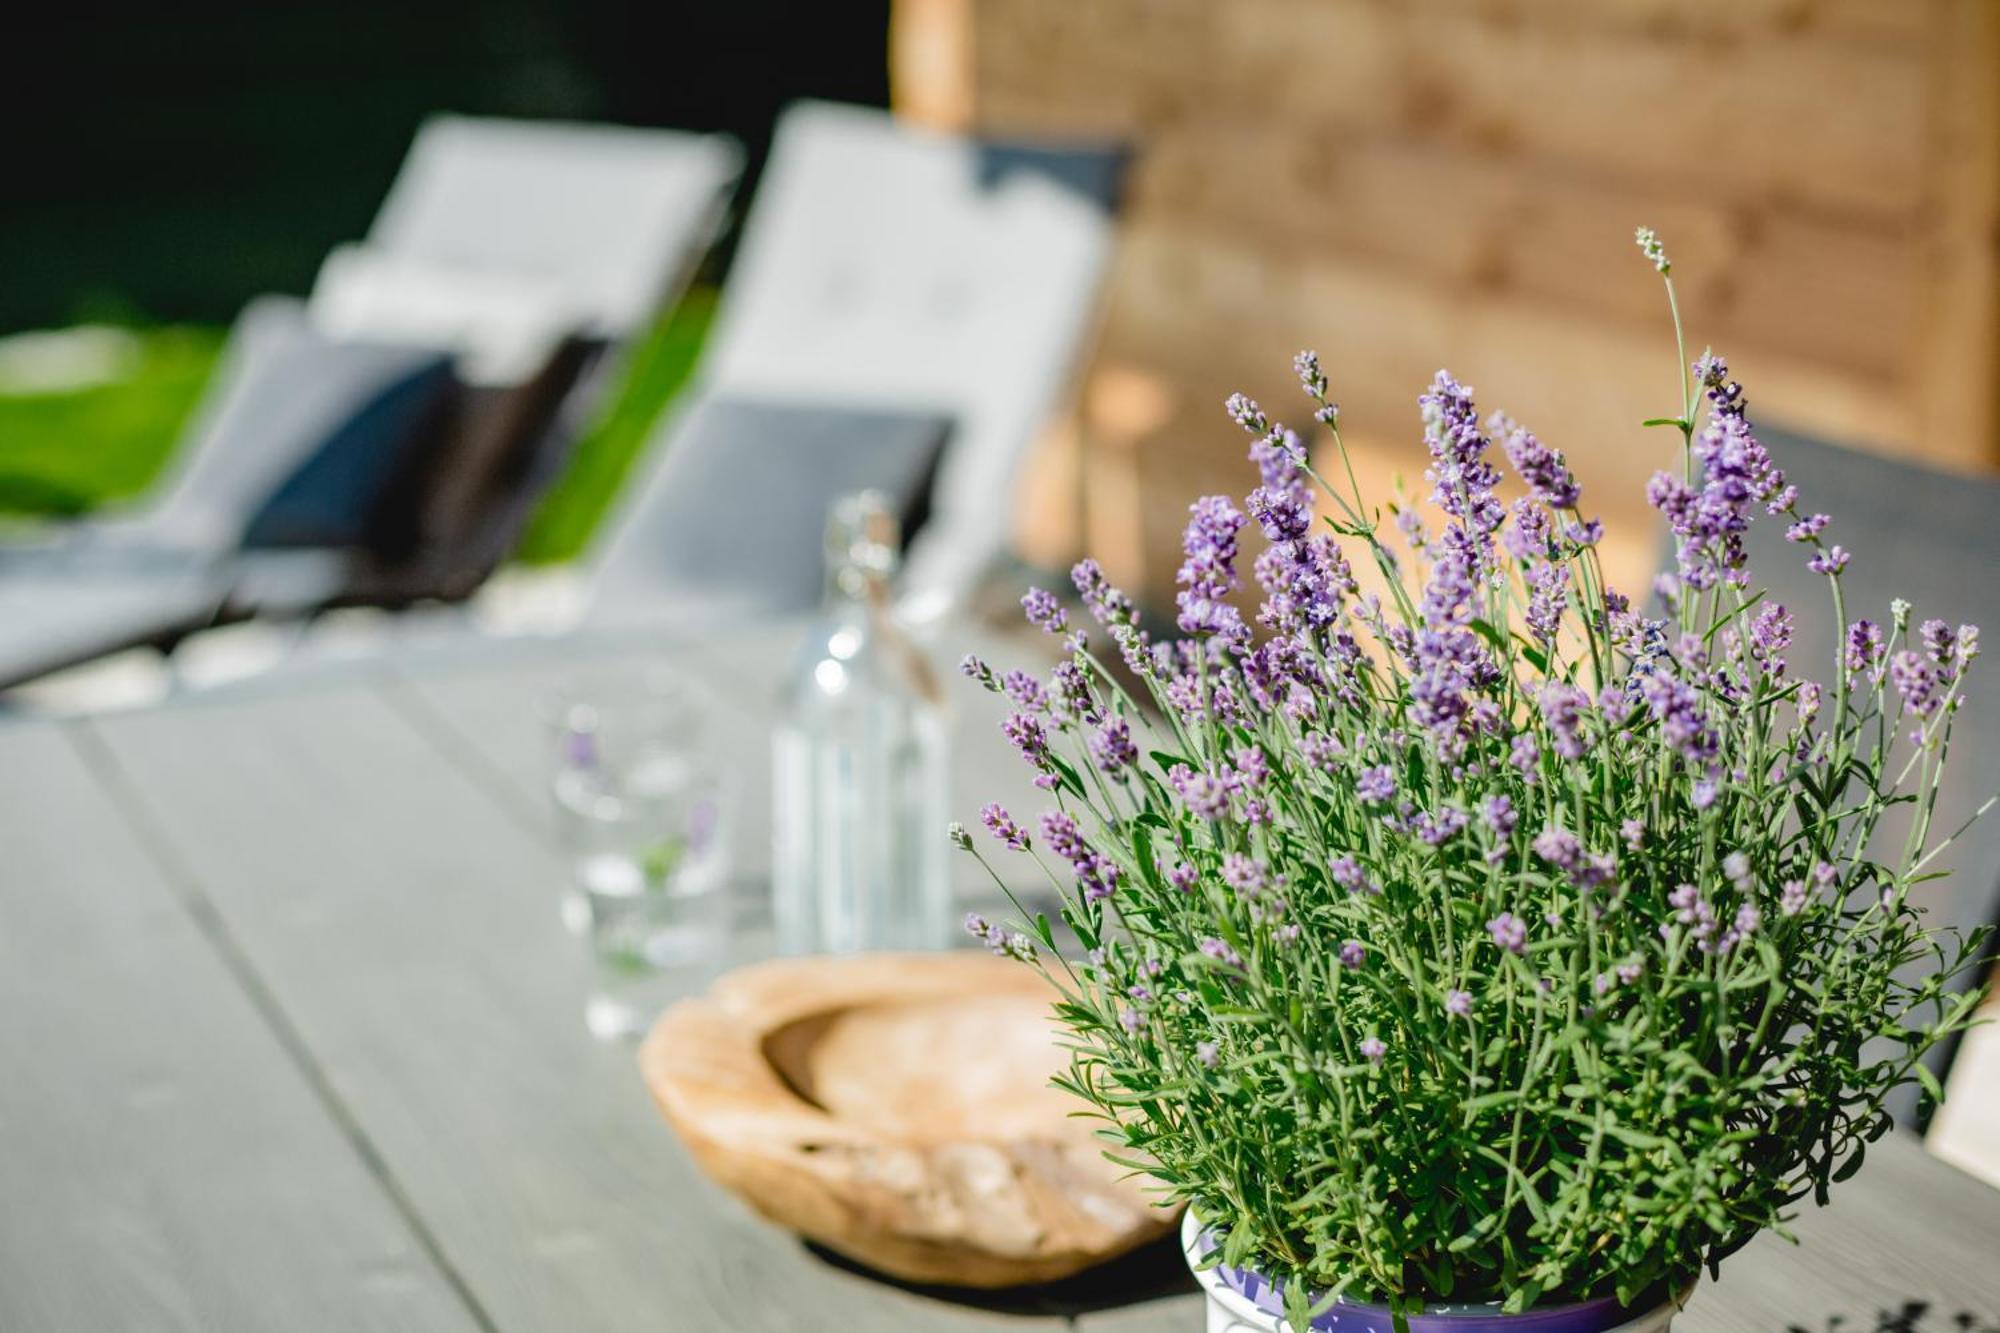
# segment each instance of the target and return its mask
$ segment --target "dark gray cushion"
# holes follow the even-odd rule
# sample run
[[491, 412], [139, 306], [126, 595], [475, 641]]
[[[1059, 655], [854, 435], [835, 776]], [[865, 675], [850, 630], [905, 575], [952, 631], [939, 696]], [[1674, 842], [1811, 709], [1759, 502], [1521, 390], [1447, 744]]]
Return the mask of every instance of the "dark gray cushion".
[[[241, 544], [247, 548], [326, 547], [405, 551], [414, 544], [415, 507], [404, 492], [418, 486], [426, 465], [442, 441], [445, 415], [458, 385], [447, 353], [422, 349], [388, 349], [332, 342], [321, 344], [316, 355], [296, 359], [287, 367], [287, 374], [319, 378], [344, 376], [351, 391], [343, 409], [306, 428], [323, 432], [308, 456], [263, 502], [245, 524]], [[258, 387], [275, 399], [285, 394], [286, 384], [275, 382]], [[255, 429], [253, 418], [243, 428]]]
[[884, 492], [904, 518], [906, 540], [923, 522], [932, 475], [951, 423], [941, 415], [710, 398], [699, 402], [675, 422], [654, 473], [620, 520], [592, 574], [591, 619], [598, 622], [651, 618], [658, 613], [698, 608], [715, 613], [778, 614], [811, 608], [822, 597], [824, 517], [834, 498], [868, 487]]

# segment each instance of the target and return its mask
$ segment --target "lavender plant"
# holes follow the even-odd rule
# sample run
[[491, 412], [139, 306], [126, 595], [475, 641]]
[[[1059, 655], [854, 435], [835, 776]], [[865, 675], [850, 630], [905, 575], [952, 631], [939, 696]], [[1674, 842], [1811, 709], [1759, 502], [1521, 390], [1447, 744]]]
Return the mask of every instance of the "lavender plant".
[[[1409, 547], [1399, 558], [1354, 477], [1320, 361], [1307, 351], [1294, 369], [1341, 466], [1329, 483], [1296, 435], [1239, 394], [1226, 404], [1262, 476], [1242, 510], [1219, 495], [1192, 504], [1173, 641], [1154, 642], [1134, 605], [1087, 559], [1072, 571], [1077, 594], [1129, 671], [1115, 673], [1052, 594], [1030, 592], [1024, 610], [1069, 650], [1048, 681], [966, 660], [965, 672], [1013, 703], [1003, 727], [1052, 801], [1030, 828], [990, 805], [983, 821], [1000, 848], [1050, 868], [1082, 956], [1066, 954], [1045, 917], [1014, 933], [976, 917], [967, 928], [1051, 976], [1073, 1051], [1061, 1083], [1103, 1117], [1113, 1156], [1191, 1206], [1221, 1239], [1219, 1259], [1285, 1280], [1297, 1326], [1306, 1300], [1500, 1301], [1507, 1310], [1614, 1293], [1628, 1302], [1714, 1263], [1860, 1167], [1866, 1144], [1890, 1127], [1884, 1097], [1912, 1080], [1941, 1095], [1921, 1056], [1970, 1017], [1977, 995], [1951, 987], [1980, 942], [1927, 927], [1910, 895], [1947, 842], [1930, 825], [1976, 631], [1891, 606], [1885, 618], [1847, 620], [1841, 578], [1850, 558], [1755, 438], [1743, 391], [1717, 355], [1687, 361], [1665, 250], [1642, 228], [1639, 244], [1665, 281], [1682, 369], [1679, 413], [1650, 423], [1678, 433], [1680, 459], [1647, 487], [1676, 540], [1678, 559], [1643, 610], [1606, 586], [1580, 489], [1562, 454], [1502, 415], [1480, 420], [1471, 390], [1442, 371], [1419, 400], [1436, 532], [1413, 510], [1395, 514]], [[1742, 537], [1758, 509], [1784, 523], [1847, 627], [1839, 660], [1794, 669], [1789, 611], [1753, 589]], [[1237, 608], [1239, 539], [1253, 519], [1268, 543], [1253, 561], [1260, 635]], [[1371, 563], [1387, 591], [1363, 596], [1349, 560]], [[1496, 455], [1510, 462], [1522, 494], [1503, 502]], [[1882, 848], [1891, 813], [1908, 825], [1898, 848]]]

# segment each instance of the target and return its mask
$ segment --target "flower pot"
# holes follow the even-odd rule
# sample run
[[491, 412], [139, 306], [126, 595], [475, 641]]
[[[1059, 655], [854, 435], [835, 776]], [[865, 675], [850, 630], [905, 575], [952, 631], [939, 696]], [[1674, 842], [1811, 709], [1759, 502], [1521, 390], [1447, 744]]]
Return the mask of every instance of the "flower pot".
[[[1614, 1296], [1586, 1302], [1534, 1309], [1520, 1314], [1502, 1314], [1498, 1305], [1437, 1305], [1408, 1317], [1409, 1333], [1665, 1333], [1681, 1303], [1671, 1299], [1638, 1311], [1621, 1305]], [[1204, 1271], [1198, 1266], [1214, 1244], [1208, 1232], [1189, 1209], [1182, 1222], [1182, 1249], [1205, 1296], [1207, 1333], [1293, 1333], [1283, 1317], [1283, 1297], [1270, 1281], [1252, 1270], [1216, 1265]], [[1313, 1333], [1394, 1333], [1394, 1318], [1388, 1307], [1358, 1303], [1338, 1302], [1311, 1320]]]

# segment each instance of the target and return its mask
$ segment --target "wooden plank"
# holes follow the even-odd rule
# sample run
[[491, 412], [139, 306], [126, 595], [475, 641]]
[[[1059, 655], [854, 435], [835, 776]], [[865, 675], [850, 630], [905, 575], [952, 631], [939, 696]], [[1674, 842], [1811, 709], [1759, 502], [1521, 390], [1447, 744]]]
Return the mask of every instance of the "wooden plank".
[[987, 1327], [997, 1317], [930, 1300], [831, 1266], [707, 1188], [649, 1104], [628, 1050], [591, 1042], [579, 1018], [592, 973], [582, 949], [554, 920], [562, 867], [516, 811], [468, 778], [382, 696], [351, 688], [103, 719], [92, 726], [158, 826], [199, 883], [440, 1247], [500, 1331], [730, 1327], [918, 1329]]
[[[1169, 492], [1194, 493], [1196, 486], [1242, 493], [1241, 436], [1222, 417], [1219, 404], [1232, 389], [1248, 392], [1276, 414], [1303, 420], [1305, 404], [1290, 373], [1291, 356], [1302, 346], [1320, 351], [1352, 445], [1413, 479], [1421, 474], [1420, 429], [1414, 403], [1438, 367], [1447, 366], [1479, 391], [1482, 409], [1504, 408], [1570, 455], [1592, 509], [1606, 516], [1616, 538], [1635, 523], [1648, 544], [1656, 527], [1642, 499], [1646, 477], [1672, 462], [1676, 441], [1637, 422], [1677, 406], [1673, 339], [1666, 318], [1644, 332], [1592, 325], [1536, 303], [1437, 288], [1367, 264], [1323, 260], [1279, 270], [1251, 247], [1143, 226], [1132, 227], [1121, 242], [1112, 309], [1098, 365], [1101, 373], [1142, 373], [1175, 395], [1171, 424], [1142, 446], [1139, 467]], [[1903, 442], [1900, 407], [1892, 388], [1851, 376], [1835, 376], [1795, 359], [1759, 352], [1731, 356], [1758, 418], [1829, 438], [1879, 446]], [[1148, 592], [1156, 598], [1168, 590], [1185, 500], [1147, 505]], [[1630, 281], [1644, 287], [1653, 277], [1642, 263]]]
[[475, 1330], [480, 1326], [245, 990], [145, 853], [79, 754], [52, 726], [0, 726], [0, 1015], [0, 1287], [0, 1326], [8, 1329], [347, 1330]]
[[1519, 163], [1468, 147], [1365, 135], [1302, 134], [1223, 114], [1158, 136], [1139, 160], [1129, 214], [1134, 223], [1254, 246], [1279, 270], [1324, 259], [1387, 264], [1440, 288], [1483, 298], [1497, 296], [1550, 303], [1584, 321], [1657, 329], [1664, 310], [1660, 290], [1631, 244], [1635, 224], [1655, 226], [1670, 244], [1686, 317], [1720, 348], [1771, 349], [1862, 377], [1902, 374], [1917, 326], [1919, 247], [1912, 229], [1836, 221], [1688, 189], [1668, 179], [1626, 184], [1540, 162]]
[[1567, 30], [1630, 32], [1664, 41], [1681, 41], [1731, 47], [1747, 43], [1803, 38], [1832, 44], [1916, 51], [1928, 41], [1935, 20], [1936, 0], [1907, 0], [1889, 5], [1877, 0], [1729, 0], [1725, 3], [1691, 3], [1687, 0], [1404, 0], [1410, 13], [1467, 13], [1497, 24], [1533, 24]]
[[[1767, 1234], [1725, 1262], [1719, 1282], [1704, 1282], [1675, 1324], [1676, 1333], [1769, 1333], [1779, 1329], [1908, 1328], [1926, 1333], [1949, 1333], [1959, 1315], [1972, 1316], [1965, 1328], [1987, 1328], [2000, 1319], [2000, 1269], [1992, 1261], [2000, 1249], [2000, 1192], [1928, 1156], [1913, 1137], [1897, 1135], [1872, 1146], [1862, 1173], [1837, 1188], [1826, 1210], [1807, 1209], [1795, 1225], [1799, 1246]], [[1078, 1333], [1143, 1333], [1164, 1327], [1199, 1327], [1199, 1298], [1183, 1294], [1127, 1309], [1088, 1315], [1078, 1321]], [[1890, 1321], [1910, 1303], [1925, 1304], [1928, 1313], [1910, 1324]]]
[[1671, 31], [1568, 28], [1469, 12], [1407, 12], [1390, 5], [1244, 0], [1220, 7], [1201, 0], [1128, 0], [1080, 6], [1065, 0], [1012, 0], [975, 7], [975, 122], [989, 129], [1083, 129], [1136, 133], [1197, 122], [1222, 107], [1298, 134], [1369, 130], [1464, 145], [1513, 161], [1549, 160], [1626, 181], [1678, 180], [1753, 205], [1781, 201], [1846, 218], [1906, 221], [1918, 215], [1922, 190], [1921, 140], [1926, 110], [1924, 61], [1894, 44], [1821, 42], [1809, 26], [1753, 41], [1706, 41], [1698, 27]]
[[2000, 6], [1989, 0], [1949, 0], [1933, 52], [1932, 120], [1927, 141], [1928, 228], [1923, 286], [1923, 327], [1909, 367], [1914, 380], [1926, 453], [1965, 467], [2000, 465]]

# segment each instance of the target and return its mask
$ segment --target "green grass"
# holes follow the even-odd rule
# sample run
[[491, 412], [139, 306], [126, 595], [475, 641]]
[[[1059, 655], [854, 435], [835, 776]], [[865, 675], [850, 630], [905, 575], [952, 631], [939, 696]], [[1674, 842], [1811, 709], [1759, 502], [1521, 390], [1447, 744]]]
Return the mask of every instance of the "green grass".
[[223, 330], [214, 327], [172, 326], [140, 332], [140, 357], [132, 374], [117, 381], [66, 392], [0, 394], [0, 513], [74, 515], [142, 491], [165, 463], [212, 370], [223, 344]]
[[546, 494], [514, 557], [523, 563], [544, 564], [570, 560], [582, 552], [647, 443], [660, 416], [692, 376], [718, 303], [714, 288], [695, 287], [649, 335], [632, 347], [618, 391], [611, 396], [608, 407], [578, 442], [566, 470]]
[[[141, 331], [141, 358], [133, 374], [116, 382], [63, 393], [0, 394], [0, 514], [72, 515], [142, 491], [166, 462], [214, 367], [223, 343], [223, 329], [175, 326]], [[606, 407], [577, 443], [567, 466], [542, 500], [514, 558], [527, 563], [555, 563], [573, 558], [584, 550], [665, 410], [693, 373], [718, 301], [714, 288], [695, 288], [651, 332], [631, 347]]]

